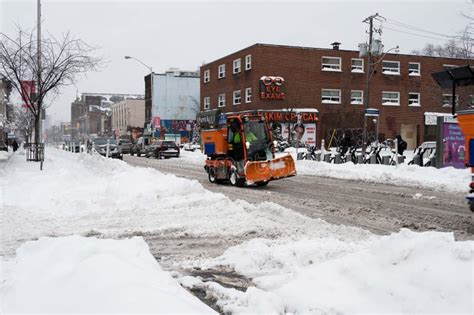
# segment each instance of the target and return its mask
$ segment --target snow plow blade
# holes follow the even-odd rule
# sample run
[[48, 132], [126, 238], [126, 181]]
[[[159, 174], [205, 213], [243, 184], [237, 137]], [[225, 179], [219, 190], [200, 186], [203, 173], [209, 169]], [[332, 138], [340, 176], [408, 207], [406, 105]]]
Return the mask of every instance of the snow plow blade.
[[296, 175], [295, 163], [291, 155], [288, 155], [268, 161], [262, 161], [248, 162], [245, 166], [245, 176], [248, 184], [269, 181], [292, 176]]

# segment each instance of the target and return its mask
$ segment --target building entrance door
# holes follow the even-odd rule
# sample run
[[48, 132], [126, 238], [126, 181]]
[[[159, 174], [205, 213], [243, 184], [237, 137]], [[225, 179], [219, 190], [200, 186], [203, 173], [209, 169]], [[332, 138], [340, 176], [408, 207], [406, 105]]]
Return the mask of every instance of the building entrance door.
[[404, 139], [407, 143], [407, 149], [410, 150], [414, 150], [417, 146], [417, 125], [415, 124], [401, 124], [401, 132], [400, 134], [403, 140]]

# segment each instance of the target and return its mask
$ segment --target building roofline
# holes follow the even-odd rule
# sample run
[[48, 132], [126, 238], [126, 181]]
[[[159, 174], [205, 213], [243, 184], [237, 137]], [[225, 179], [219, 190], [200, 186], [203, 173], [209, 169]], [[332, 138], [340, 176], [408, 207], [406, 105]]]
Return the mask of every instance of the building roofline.
[[[284, 45], [278, 44], [258, 43], [254, 44], [246, 47], [234, 52], [228, 54], [213, 61], [207, 63], [201, 66], [201, 68], [209, 64], [214, 63], [222, 59], [225, 59], [234, 54], [236, 54], [249, 49], [255, 46], [258, 47], [283, 48], [309, 50], [326, 51], [347, 52], [358, 53], [358, 50], [353, 50], [341, 49], [335, 50], [332, 48], [328, 48], [312, 47], [302, 46]], [[408, 56], [426, 58], [440, 59], [463, 60], [469, 61], [469, 59], [458, 58], [454, 57], [447, 57], [431, 56], [410, 54], [396, 53], [388, 53], [387, 56]]]

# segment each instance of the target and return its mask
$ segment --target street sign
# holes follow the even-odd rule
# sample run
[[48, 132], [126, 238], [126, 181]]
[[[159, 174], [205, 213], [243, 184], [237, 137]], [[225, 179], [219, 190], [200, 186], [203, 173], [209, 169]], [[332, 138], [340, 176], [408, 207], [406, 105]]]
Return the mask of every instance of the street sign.
[[369, 108], [365, 109], [365, 116], [373, 116], [378, 117], [379, 115], [379, 110], [374, 108]]

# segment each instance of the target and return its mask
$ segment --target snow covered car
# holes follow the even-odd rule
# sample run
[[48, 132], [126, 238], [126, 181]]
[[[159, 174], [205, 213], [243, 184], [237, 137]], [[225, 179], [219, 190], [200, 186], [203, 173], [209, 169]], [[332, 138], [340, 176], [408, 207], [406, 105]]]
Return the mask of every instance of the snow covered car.
[[195, 150], [200, 148], [199, 144], [195, 143], [186, 143], [183, 145], [183, 149], [186, 151], [195, 151]]
[[94, 150], [98, 153], [103, 156], [107, 156], [107, 146], [109, 146], [109, 150], [108, 157], [116, 158], [121, 159], [123, 158], [122, 152], [120, 146], [118, 146], [117, 141], [118, 140], [113, 139], [101, 138], [97, 138], [93, 140], [93, 144]]

